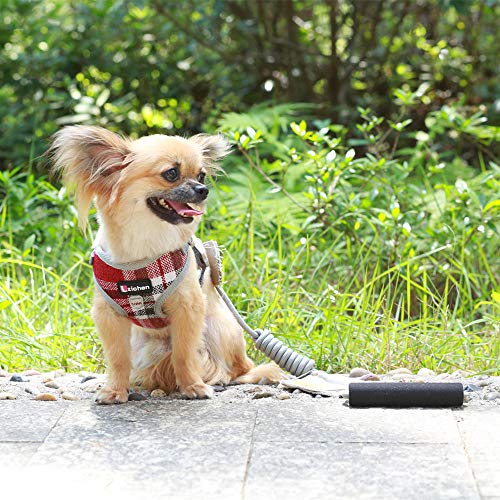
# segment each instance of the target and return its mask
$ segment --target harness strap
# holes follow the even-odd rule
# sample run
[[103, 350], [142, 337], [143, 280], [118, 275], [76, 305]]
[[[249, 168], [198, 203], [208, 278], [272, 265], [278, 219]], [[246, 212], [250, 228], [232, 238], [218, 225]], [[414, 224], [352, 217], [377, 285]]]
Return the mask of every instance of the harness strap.
[[199, 283], [201, 287], [203, 284], [205, 271], [208, 266], [206, 262], [205, 261], [203, 254], [201, 253], [193, 242], [189, 242], [190, 245], [193, 250], [196, 260], [197, 266], [200, 270], [200, 272]]

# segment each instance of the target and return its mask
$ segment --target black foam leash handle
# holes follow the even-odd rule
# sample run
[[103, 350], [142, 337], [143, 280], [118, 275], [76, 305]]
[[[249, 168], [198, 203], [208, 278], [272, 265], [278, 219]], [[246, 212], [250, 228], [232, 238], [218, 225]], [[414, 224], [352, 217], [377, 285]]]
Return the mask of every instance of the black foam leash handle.
[[349, 405], [353, 407], [395, 407], [399, 408], [418, 407], [457, 407], [463, 405], [464, 397], [464, 391], [462, 383], [367, 383], [351, 383], [349, 386]]

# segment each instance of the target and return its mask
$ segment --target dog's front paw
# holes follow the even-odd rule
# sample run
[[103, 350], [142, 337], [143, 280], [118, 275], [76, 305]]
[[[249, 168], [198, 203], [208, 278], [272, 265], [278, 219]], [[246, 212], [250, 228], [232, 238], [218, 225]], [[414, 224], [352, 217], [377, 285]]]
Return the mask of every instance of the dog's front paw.
[[123, 389], [117, 390], [105, 387], [98, 392], [95, 400], [97, 404], [107, 404], [105, 405], [113, 404], [117, 404], [124, 403], [128, 401], [128, 389]]
[[180, 391], [184, 398], [191, 399], [205, 399], [212, 398], [214, 393], [212, 386], [207, 385], [202, 382], [190, 385], [186, 387], [181, 387]]

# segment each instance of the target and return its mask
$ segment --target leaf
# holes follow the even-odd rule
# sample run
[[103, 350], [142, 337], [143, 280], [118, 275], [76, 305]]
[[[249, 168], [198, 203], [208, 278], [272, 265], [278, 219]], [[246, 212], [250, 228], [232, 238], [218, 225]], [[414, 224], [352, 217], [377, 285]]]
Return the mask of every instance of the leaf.
[[500, 292], [494, 291], [493, 290], [491, 295], [494, 302], [499, 303], [500, 303]]
[[105, 88], [98, 97], [95, 102], [96, 106], [100, 108], [101, 107], [106, 103], [110, 95], [110, 90], [106, 88]]
[[351, 148], [351, 149], [348, 150], [346, 154], [346, 162], [350, 163], [349, 162], [355, 157], [355, 150]]
[[483, 212], [486, 212], [494, 208], [500, 207], [500, 200], [494, 200], [490, 202], [483, 208]]
[[400, 214], [400, 209], [399, 205], [395, 205], [393, 209], [392, 207], [391, 214], [394, 219], [397, 219]]
[[246, 130], [248, 135], [251, 139], [254, 139], [256, 132], [253, 128], [249, 126]]
[[328, 163], [332, 163], [335, 160], [336, 156], [336, 152], [333, 150], [331, 150], [326, 156], [325, 158]]

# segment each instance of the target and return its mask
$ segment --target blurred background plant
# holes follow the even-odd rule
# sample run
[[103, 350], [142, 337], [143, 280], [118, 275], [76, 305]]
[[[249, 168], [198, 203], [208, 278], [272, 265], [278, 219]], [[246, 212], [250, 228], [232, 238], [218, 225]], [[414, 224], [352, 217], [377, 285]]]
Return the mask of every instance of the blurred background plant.
[[401, 365], [498, 372], [500, 353], [500, 303], [498, 243], [500, 200], [498, 66], [495, 55], [500, 8], [494, 0], [422, 0], [416, 1], [296, 0], [242, 2], [211, 0], [201, 2], [0, 0], [0, 74], [3, 82], [0, 91], [0, 366], [16, 369], [27, 365], [103, 369], [100, 349], [88, 312], [92, 289], [87, 256], [90, 242], [77, 232], [74, 209], [63, 188], [47, 178], [45, 162], [39, 160], [51, 134], [65, 124], [95, 124], [135, 136], [154, 133], [179, 134], [223, 131], [235, 147], [225, 164], [226, 173], [212, 186], [211, 207], [200, 230], [201, 237], [216, 239], [225, 246], [227, 290], [254, 326], [268, 325], [293, 346], [315, 358], [322, 369], [339, 370], [359, 364], [378, 371]]

